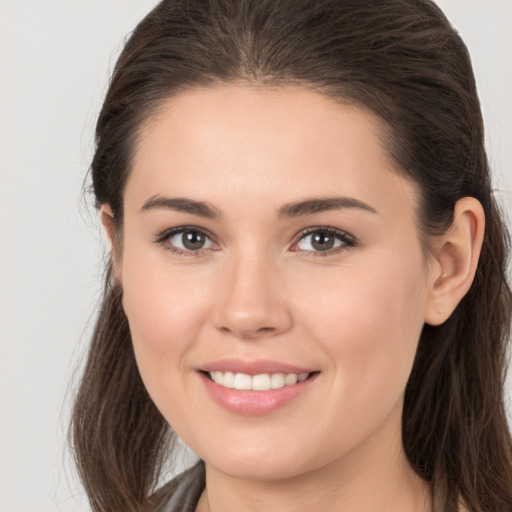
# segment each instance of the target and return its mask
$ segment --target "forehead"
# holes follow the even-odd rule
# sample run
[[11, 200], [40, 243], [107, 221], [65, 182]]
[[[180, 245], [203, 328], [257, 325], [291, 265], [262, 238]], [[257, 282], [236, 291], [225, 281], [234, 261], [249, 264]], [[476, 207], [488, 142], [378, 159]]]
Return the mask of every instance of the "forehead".
[[260, 209], [262, 199], [269, 205], [306, 196], [347, 194], [377, 205], [387, 198], [390, 207], [399, 197], [415, 201], [414, 186], [397, 173], [384, 145], [380, 119], [364, 108], [342, 104], [314, 90], [293, 86], [275, 88], [233, 85], [208, 88], [191, 89], [180, 93], [165, 102], [154, 117], [143, 127], [133, 163], [133, 170], [127, 185], [126, 198], [142, 201], [156, 194], [188, 196], [212, 202], [224, 200], [228, 196], [233, 203], [239, 197], [246, 205], [253, 201]]

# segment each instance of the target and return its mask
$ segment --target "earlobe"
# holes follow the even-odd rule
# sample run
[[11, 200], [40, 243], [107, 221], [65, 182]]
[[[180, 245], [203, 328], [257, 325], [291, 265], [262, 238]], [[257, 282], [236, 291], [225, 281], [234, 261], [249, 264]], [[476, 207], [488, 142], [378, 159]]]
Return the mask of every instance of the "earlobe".
[[100, 216], [103, 227], [108, 241], [110, 246], [111, 252], [111, 256], [114, 272], [118, 280], [120, 276], [119, 269], [119, 259], [117, 253], [117, 248], [115, 226], [114, 216], [111, 207], [105, 203], [101, 205], [100, 212]]
[[425, 313], [425, 322], [431, 325], [440, 325], [447, 320], [471, 287], [476, 271], [483, 241], [485, 225], [485, 214], [479, 201], [471, 197], [466, 197], [459, 200], [455, 205], [452, 223], [446, 232], [436, 241], [429, 273], [429, 289]]

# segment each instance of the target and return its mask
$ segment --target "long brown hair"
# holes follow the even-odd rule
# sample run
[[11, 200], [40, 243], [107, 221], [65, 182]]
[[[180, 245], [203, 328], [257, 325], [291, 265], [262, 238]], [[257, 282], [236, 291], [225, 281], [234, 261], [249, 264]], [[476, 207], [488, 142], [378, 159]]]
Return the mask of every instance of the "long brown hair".
[[[471, 512], [503, 512], [512, 510], [512, 445], [506, 417], [503, 394], [512, 311], [512, 297], [505, 277], [509, 240], [493, 195], [484, 143], [483, 125], [470, 58], [464, 43], [436, 5], [427, 0], [163, 0], [139, 24], [129, 38], [117, 62], [97, 124], [96, 149], [91, 168], [94, 194], [98, 205], [106, 203], [112, 208], [117, 232], [122, 234], [123, 194], [140, 129], [164, 101], [185, 88], [237, 81], [271, 85], [302, 84], [339, 100], [364, 105], [384, 120], [388, 150], [400, 172], [412, 179], [420, 188], [419, 226], [428, 251], [428, 240], [449, 226], [456, 200], [472, 195], [480, 201], [486, 214], [486, 232], [481, 257], [472, 288], [443, 326], [424, 326], [411, 376], [407, 384], [403, 414], [403, 443], [408, 460], [417, 473], [431, 483], [434, 511], [455, 512], [460, 497]], [[172, 459], [174, 434], [147, 395], [136, 366], [128, 325], [121, 303], [122, 290], [108, 270], [103, 300], [74, 409], [70, 433], [79, 472], [94, 511], [142, 511], [155, 487], [164, 461]]]

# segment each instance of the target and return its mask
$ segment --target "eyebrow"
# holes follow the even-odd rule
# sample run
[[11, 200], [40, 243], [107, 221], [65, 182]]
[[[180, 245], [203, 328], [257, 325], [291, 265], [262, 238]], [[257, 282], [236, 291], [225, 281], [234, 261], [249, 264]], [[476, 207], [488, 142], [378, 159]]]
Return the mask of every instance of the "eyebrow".
[[317, 213], [334, 210], [351, 209], [359, 209], [371, 213], [378, 214], [377, 210], [368, 204], [358, 199], [347, 197], [327, 197], [323, 198], [310, 198], [287, 204], [282, 206], [278, 211], [278, 219], [292, 218], [305, 215], [311, 215]]
[[221, 211], [209, 203], [201, 201], [198, 201], [187, 198], [170, 198], [158, 196], [153, 196], [144, 203], [140, 211], [142, 212], [154, 209], [169, 209], [177, 211], [189, 213], [201, 217], [214, 220], [220, 220], [222, 216]]
[[[378, 214], [377, 210], [368, 204], [358, 199], [347, 197], [327, 197], [323, 198], [309, 198], [283, 205], [277, 212], [278, 219], [281, 220], [314, 214], [333, 210], [352, 209], [357, 209], [371, 213]], [[201, 217], [213, 220], [219, 220], [223, 217], [221, 211], [208, 202], [198, 201], [187, 198], [172, 198], [157, 196], [153, 196], [144, 203], [140, 211], [142, 212], [154, 209], [169, 209], [192, 214]]]

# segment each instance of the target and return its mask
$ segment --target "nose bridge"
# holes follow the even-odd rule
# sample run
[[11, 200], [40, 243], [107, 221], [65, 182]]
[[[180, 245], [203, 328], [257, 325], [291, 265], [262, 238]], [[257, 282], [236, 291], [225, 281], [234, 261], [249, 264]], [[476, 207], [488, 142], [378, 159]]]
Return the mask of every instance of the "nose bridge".
[[291, 317], [285, 299], [282, 286], [282, 277], [278, 264], [266, 248], [246, 247], [233, 252], [227, 259], [222, 286], [224, 290], [219, 294], [222, 298], [217, 305], [216, 322], [218, 328], [242, 338], [256, 338], [273, 335], [287, 330], [291, 324]]

